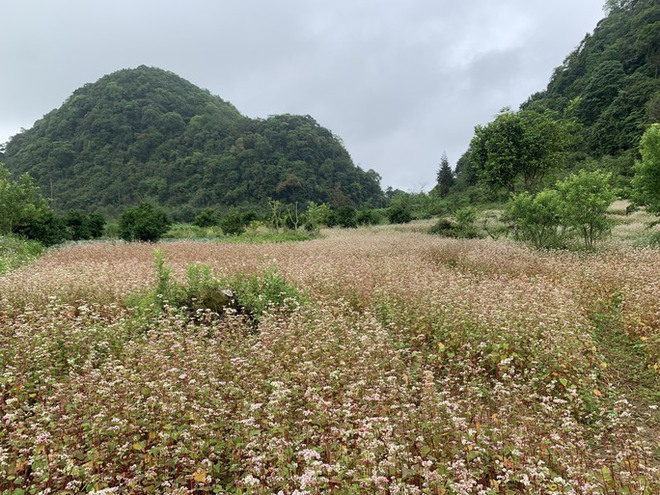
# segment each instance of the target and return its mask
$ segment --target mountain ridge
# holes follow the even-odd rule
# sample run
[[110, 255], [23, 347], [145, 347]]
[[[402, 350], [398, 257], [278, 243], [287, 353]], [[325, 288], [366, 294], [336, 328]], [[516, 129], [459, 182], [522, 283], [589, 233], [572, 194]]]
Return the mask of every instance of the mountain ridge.
[[241, 114], [233, 105], [171, 72], [152, 67], [140, 66], [134, 69], [123, 69], [104, 76], [75, 90], [63, 104], [37, 121], [32, 128], [12, 137], [5, 147], [4, 159], [9, 169], [16, 173], [29, 173], [51, 199], [55, 210], [78, 209], [112, 214], [145, 200], [157, 203], [187, 219], [205, 207], [265, 206], [270, 198], [288, 202], [326, 202], [336, 205], [379, 205], [383, 197], [378, 174], [356, 167], [339, 139], [309, 116], [277, 115], [262, 119], [251, 119]]

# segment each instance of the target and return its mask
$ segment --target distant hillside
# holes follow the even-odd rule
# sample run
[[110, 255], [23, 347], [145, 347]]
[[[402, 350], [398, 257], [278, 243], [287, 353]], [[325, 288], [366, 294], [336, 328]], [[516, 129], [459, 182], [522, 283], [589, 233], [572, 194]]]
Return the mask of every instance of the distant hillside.
[[[612, 173], [612, 182], [622, 196], [628, 196], [641, 136], [651, 124], [660, 121], [660, 3], [656, 0], [606, 0], [607, 15], [554, 72], [546, 89], [531, 96], [520, 108], [520, 121], [501, 113], [487, 126], [477, 126], [470, 147], [457, 162], [450, 193], [458, 193], [461, 200], [470, 202], [502, 199], [501, 191], [487, 183], [484, 167], [489, 159], [489, 167], [498, 166], [503, 171], [525, 168], [525, 160], [540, 150], [553, 157], [538, 183], [540, 187], [547, 186], [575, 171], [583, 169], [599, 169]], [[570, 129], [570, 138], [554, 155], [540, 144], [544, 139], [522, 139], [526, 131], [532, 136], [535, 131], [528, 124], [534, 120], [541, 121], [549, 119], [556, 122], [555, 129]], [[491, 131], [500, 136], [500, 148], [494, 147], [494, 141], [485, 138], [484, 129], [492, 126]], [[501, 143], [509, 143], [510, 149], [503, 148]], [[545, 130], [542, 135], [549, 138]]]
[[16, 173], [28, 172], [51, 198], [56, 209], [100, 210], [113, 213], [144, 200], [152, 200], [187, 217], [203, 207], [248, 205], [262, 207], [271, 198], [286, 201], [310, 201], [360, 205], [381, 203], [383, 196], [377, 173], [356, 167], [339, 139], [309, 116], [279, 115], [263, 120], [245, 118], [230, 104], [174, 74], [160, 69], [141, 66], [116, 72], [75, 91], [60, 108], [48, 113], [31, 128], [13, 137], [6, 146], [4, 161]]
[[586, 152], [593, 156], [617, 155], [637, 147], [641, 136], [648, 125], [660, 121], [660, 5], [657, 0], [608, 0], [606, 6], [609, 11], [607, 17], [600, 21], [593, 33], [587, 35], [577, 49], [568, 56], [560, 67], [556, 68], [546, 90], [532, 96], [521, 108], [533, 110], [554, 109], [567, 116], [575, 117], [584, 127], [583, 135]]

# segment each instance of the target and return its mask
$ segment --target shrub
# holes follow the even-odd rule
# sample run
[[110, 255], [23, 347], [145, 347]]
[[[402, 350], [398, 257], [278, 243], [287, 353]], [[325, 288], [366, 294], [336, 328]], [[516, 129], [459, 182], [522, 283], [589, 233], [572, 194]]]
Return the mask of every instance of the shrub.
[[456, 211], [453, 220], [448, 218], [440, 218], [428, 231], [429, 233], [447, 237], [468, 239], [480, 237], [476, 225], [477, 214], [475, 208], [467, 207]]
[[557, 188], [561, 197], [561, 219], [564, 226], [573, 230], [582, 240], [586, 249], [592, 249], [596, 241], [609, 235], [611, 228], [611, 223], [606, 214], [609, 206], [616, 197], [610, 184], [611, 174], [600, 171], [589, 172], [583, 170], [558, 183]]
[[322, 204], [317, 204], [313, 202], [310, 202], [305, 213], [303, 221], [304, 227], [307, 231], [314, 232], [318, 231], [323, 226], [329, 226], [331, 221], [329, 221], [332, 211], [328, 205], [324, 203]]
[[373, 209], [368, 209], [366, 210], [358, 211], [356, 220], [359, 225], [377, 225], [381, 223], [382, 217], [379, 212]]
[[166, 266], [163, 253], [157, 249], [154, 254], [157, 280], [154, 290], [142, 296], [131, 296], [128, 304], [147, 314], [152, 307], [161, 313], [167, 306], [170, 310], [181, 311], [188, 314], [194, 319], [222, 316], [226, 311], [242, 313], [256, 323], [267, 310], [287, 311], [294, 309], [303, 299], [302, 295], [295, 286], [290, 284], [274, 269], [269, 269], [257, 274], [238, 273], [231, 277], [215, 277], [209, 265], [201, 264], [188, 265], [186, 269], [187, 277], [185, 285], [180, 283], [172, 276], [172, 270]]
[[611, 174], [599, 171], [589, 172], [583, 170], [558, 183], [555, 189], [546, 189], [534, 196], [524, 192], [512, 198], [507, 209], [507, 216], [513, 222], [518, 238], [532, 243], [537, 247], [560, 247], [568, 236], [573, 235], [577, 236], [583, 241], [585, 249], [592, 249], [596, 241], [608, 235], [611, 229], [611, 223], [606, 215], [608, 207], [615, 198], [610, 182]]
[[87, 227], [90, 235], [92, 239], [96, 239], [102, 237], [105, 232], [106, 220], [101, 214], [97, 213], [92, 213], [87, 215]]
[[540, 191], [535, 197], [526, 192], [514, 196], [507, 207], [506, 218], [513, 223], [515, 236], [520, 240], [531, 242], [536, 248], [548, 248], [559, 247], [562, 243], [564, 229], [562, 228], [561, 215], [561, 208], [562, 200], [557, 190], [549, 190]]
[[40, 242], [46, 246], [50, 246], [64, 242], [68, 239], [68, 235], [65, 220], [51, 211], [45, 209], [37, 212], [29, 218], [25, 218], [21, 223], [14, 227], [14, 231], [17, 235]]
[[246, 225], [242, 216], [238, 211], [232, 211], [224, 216], [220, 221], [219, 224], [222, 230], [225, 235], [240, 235], [244, 233], [246, 229]]
[[456, 226], [455, 231], [455, 237], [468, 239], [473, 238], [478, 238], [479, 236], [475, 223], [476, 223], [477, 215], [476, 210], [472, 207], [467, 207], [459, 209], [455, 212]]
[[105, 220], [102, 215], [97, 213], [85, 214], [78, 210], [71, 210], [66, 215], [64, 219], [68, 232], [68, 238], [75, 241], [82, 240], [86, 240], [98, 238], [103, 235], [105, 227]]
[[208, 208], [201, 211], [195, 218], [193, 222], [194, 225], [202, 228], [206, 227], [210, 227], [219, 225], [220, 219], [213, 209]]
[[104, 230], [107, 237], [116, 239], [121, 237], [121, 232], [120, 228], [119, 223], [115, 222], [108, 222], [106, 225]]
[[409, 223], [412, 219], [412, 213], [410, 205], [403, 201], [395, 201], [388, 209], [388, 219], [390, 223], [395, 224], [402, 224]]
[[120, 220], [120, 234], [121, 238], [127, 241], [133, 241], [156, 242], [165, 234], [171, 225], [165, 212], [161, 209], [155, 207], [148, 203], [142, 203], [136, 207], [126, 209], [122, 214]]
[[447, 237], [455, 237], [455, 233], [456, 225], [446, 218], [441, 218], [427, 231], [431, 234], [435, 234]]
[[336, 210], [336, 219], [338, 225], [344, 228], [356, 228], [358, 224], [357, 223], [357, 211], [354, 207], [350, 206], [342, 206]]
[[250, 210], [243, 213], [242, 212], [242, 216], [243, 224], [247, 226], [253, 222], [257, 222], [259, 219], [259, 217], [255, 211], [251, 210]]
[[265, 312], [270, 309], [290, 311], [303, 300], [302, 295], [295, 286], [289, 284], [283, 276], [275, 269], [268, 269], [259, 274], [239, 274], [232, 278], [223, 280], [223, 284], [228, 286], [235, 296], [238, 308], [257, 322]]

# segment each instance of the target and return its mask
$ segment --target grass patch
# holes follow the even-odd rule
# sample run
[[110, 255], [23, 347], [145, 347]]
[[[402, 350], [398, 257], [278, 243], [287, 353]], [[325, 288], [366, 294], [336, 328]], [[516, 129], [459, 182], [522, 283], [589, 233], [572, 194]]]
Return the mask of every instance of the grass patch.
[[296, 308], [303, 300], [303, 294], [285, 279], [276, 269], [268, 269], [258, 273], [238, 273], [231, 276], [219, 277], [215, 276], [209, 265], [197, 263], [186, 266], [186, 283], [181, 283], [173, 277], [171, 269], [166, 266], [163, 252], [156, 250], [155, 259], [157, 280], [156, 287], [145, 294], [131, 295], [126, 306], [136, 309], [140, 317], [158, 316], [166, 312], [182, 314], [197, 323], [208, 322], [228, 314], [239, 314], [245, 316], [256, 325], [264, 314], [270, 311], [289, 312]]
[[222, 230], [219, 226], [201, 227], [187, 223], [180, 223], [176, 224], [173, 224], [167, 232], [163, 235], [162, 239], [196, 239], [194, 240], [202, 239], [211, 240], [224, 237]]
[[164, 240], [212, 240], [227, 243], [245, 243], [260, 244], [303, 241], [318, 238], [320, 234], [297, 230], [290, 230], [274, 231], [261, 226], [250, 227], [245, 233], [238, 235], [225, 235], [219, 226], [201, 227], [191, 224], [175, 224], [170, 229], [163, 237]]
[[43, 245], [38, 242], [25, 240], [11, 236], [2, 236], [0, 239], [0, 276], [8, 271], [30, 262], [42, 254], [45, 249]]
[[288, 231], [275, 232], [271, 231], [263, 232], [258, 231], [251, 233], [250, 232], [237, 236], [225, 236], [218, 239], [220, 242], [227, 243], [247, 243], [256, 244], [279, 243], [304, 241], [319, 238], [320, 235], [313, 233], [300, 231], [286, 230]]

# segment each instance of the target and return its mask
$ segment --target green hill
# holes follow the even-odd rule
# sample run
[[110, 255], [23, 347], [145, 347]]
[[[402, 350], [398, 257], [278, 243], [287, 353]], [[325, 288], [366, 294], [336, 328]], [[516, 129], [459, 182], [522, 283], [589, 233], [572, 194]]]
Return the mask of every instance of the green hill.
[[290, 202], [301, 201], [327, 202], [337, 206], [348, 204], [359, 206], [380, 204], [383, 197], [377, 173], [356, 167], [339, 139], [309, 116], [280, 115], [257, 120], [244, 117], [230, 104], [174, 74], [160, 69], [141, 66], [135, 69], [120, 70], [76, 90], [61, 107], [48, 113], [31, 128], [15, 136], [7, 143], [4, 159], [9, 169], [16, 173], [30, 173], [57, 210], [80, 209], [86, 211], [99, 210], [111, 214], [144, 200], [156, 201], [182, 219], [189, 218], [201, 208], [238, 206], [263, 207], [269, 198]]
[[607, 0], [608, 15], [597, 26], [593, 33], [586, 36], [576, 50], [569, 54], [562, 65], [556, 68], [545, 91], [533, 95], [522, 107], [531, 110], [553, 109], [568, 116], [575, 117], [583, 126], [585, 151], [592, 156], [610, 155], [615, 156], [637, 147], [641, 136], [648, 125], [660, 121], [660, 22], [660, 4], [655, 0]]
[[[655, 0], [606, 0], [607, 15], [554, 72], [546, 89], [531, 96], [520, 108], [519, 112], [503, 111], [486, 127], [476, 126], [474, 137], [468, 149], [456, 164], [456, 176], [451, 193], [467, 193], [470, 201], [486, 201], [503, 198], [488, 183], [484, 167], [497, 164], [499, 172], [509, 169], [530, 167], [530, 158], [536, 156], [536, 167], [545, 160], [551, 162], [538, 185], [547, 186], [575, 171], [599, 169], [612, 172], [614, 184], [621, 195], [628, 195], [641, 136], [651, 124], [660, 121], [660, 4]], [[560, 149], [544, 148], [549, 134], [534, 127], [531, 122], [550, 122], [557, 122], [551, 127], [570, 129], [570, 137]], [[500, 143], [497, 147], [490, 135], [499, 135]]]

